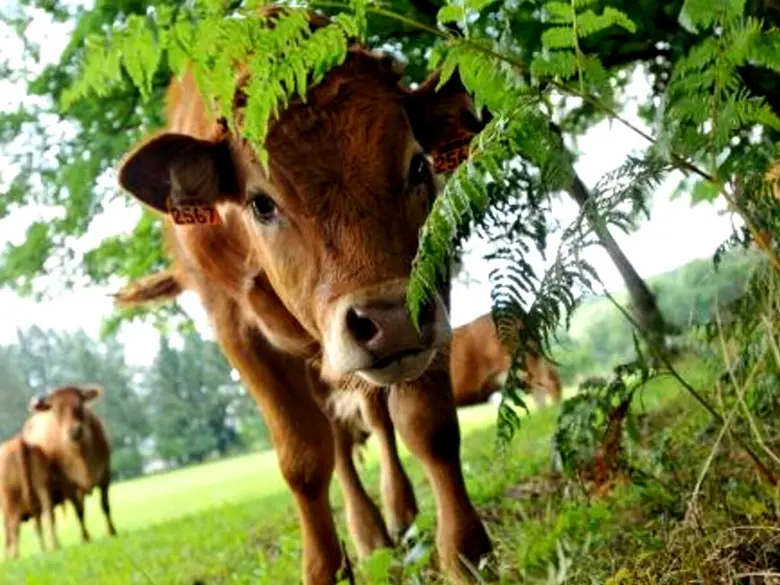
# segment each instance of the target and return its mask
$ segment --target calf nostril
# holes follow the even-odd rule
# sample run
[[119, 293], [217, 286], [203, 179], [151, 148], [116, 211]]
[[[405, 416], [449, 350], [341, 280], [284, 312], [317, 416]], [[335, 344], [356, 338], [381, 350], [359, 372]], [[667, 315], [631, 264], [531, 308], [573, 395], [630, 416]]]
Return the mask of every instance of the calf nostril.
[[349, 309], [347, 316], [347, 325], [348, 329], [358, 342], [364, 343], [369, 341], [379, 334], [379, 329], [373, 321], [369, 318], [361, 315], [354, 309]]

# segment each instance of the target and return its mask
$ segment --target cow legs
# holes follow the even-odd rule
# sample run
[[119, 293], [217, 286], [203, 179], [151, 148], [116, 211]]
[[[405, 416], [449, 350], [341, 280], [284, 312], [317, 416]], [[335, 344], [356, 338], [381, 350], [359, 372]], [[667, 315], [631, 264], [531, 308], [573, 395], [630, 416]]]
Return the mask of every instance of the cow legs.
[[35, 515], [34, 518], [35, 528], [36, 534], [38, 538], [40, 547], [42, 552], [47, 552], [46, 543], [44, 538], [42, 524], [41, 515]]
[[395, 541], [402, 536], [413, 522], [418, 513], [417, 505], [412, 485], [403, 467], [399, 456], [393, 424], [389, 414], [387, 393], [382, 390], [361, 395], [361, 414], [366, 423], [377, 438], [380, 458], [380, 491], [387, 524], [391, 536]]
[[365, 557], [378, 548], [391, 547], [392, 543], [383, 519], [377, 507], [365, 490], [354, 464], [352, 453], [354, 441], [348, 429], [338, 421], [334, 421], [333, 426], [335, 438], [335, 471], [344, 495], [347, 523], [352, 538], [361, 559]]
[[[302, 360], [280, 353], [258, 334], [252, 331], [239, 334], [228, 318], [215, 322], [219, 339], [224, 351], [247, 385], [259, 407], [268, 426], [282, 474], [294, 496], [297, 505], [301, 530], [302, 552], [302, 580], [304, 585], [334, 585], [344, 559], [337, 534], [329, 499], [329, 487], [334, 468], [335, 451], [333, 434], [330, 421], [316, 400], [306, 364]], [[226, 317], [227, 312], [235, 308], [224, 307]]]
[[301, 529], [303, 585], [330, 585], [336, 581], [335, 577], [341, 565], [342, 555], [329, 500], [329, 486], [334, 466], [334, 441], [328, 420], [311, 398], [308, 404], [300, 403], [287, 405], [287, 412], [277, 412], [267, 417], [282, 473], [295, 498], [298, 508]]
[[6, 558], [9, 560], [19, 558], [19, 549], [18, 544], [21, 519], [16, 515], [10, 514], [5, 517], [6, 539]]
[[48, 517], [50, 533], [51, 538], [53, 547], [56, 550], [60, 548], [60, 544], [58, 538], [56, 530], [55, 507], [54, 505], [50, 505], [48, 512]]
[[36, 516], [36, 528], [41, 544], [42, 551], [46, 550], [42, 527], [42, 516], [46, 516], [53, 548], [59, 550], [60, 546], [56, 532], [55, 513], [55, 508], [50, 489], [44, 484], [37, 492], [38, 499], [41, 505], [41, 514]]
[[111, 536], [116, 536], [117, 532], [113, 523], [111, 516], [109, 497], [110, 477], [110, 472], [107, 472], [105, 478], [100, 485], [101, 507], [106, 519], [108, 534]]
[[466, 582], [474, 580], [471, 572], [460, 560], [460, 554], [477, 567], [481, 556], [492, 551], [492, 545], [467, 493], [460, 460], [460, 435], [456, 411], [450, 385], [449, 372], [444, 368], [432, 368], [416, 382], [400, 385], [391, 392], [389, 398], [389, 409], [392, 420], [409, 449], [421, 462], [431, 485], [436, 505], [437, 523], [436, 545], [442, 567], [455, 581]]
[[74, 486], [69, 494], [69, 498], [75, 510], [81, 529], [82, 541], [86, 543], [90, 541], [90, 536], [85, 523], [84, 494], [79, 489]]

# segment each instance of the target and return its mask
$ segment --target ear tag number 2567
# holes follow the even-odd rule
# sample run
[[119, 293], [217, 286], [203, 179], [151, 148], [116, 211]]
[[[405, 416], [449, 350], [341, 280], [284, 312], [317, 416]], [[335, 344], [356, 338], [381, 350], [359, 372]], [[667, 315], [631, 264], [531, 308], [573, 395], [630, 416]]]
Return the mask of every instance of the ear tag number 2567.
[[212, 205], [204, 201], [197, 199], [188, 199], [184, 201], [174, 201], [169, 198], [166, 203], [170, 215], [174, 223], [178, 225], [219, 225], [221, 222], [219, 214], [216, 208]]

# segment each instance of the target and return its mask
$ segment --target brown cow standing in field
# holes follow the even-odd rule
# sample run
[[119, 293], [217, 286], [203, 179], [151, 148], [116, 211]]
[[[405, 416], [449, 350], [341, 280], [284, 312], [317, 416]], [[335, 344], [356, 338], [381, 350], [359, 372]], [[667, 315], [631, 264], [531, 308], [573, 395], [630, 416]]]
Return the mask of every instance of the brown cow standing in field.
[[67, 386], [58, 388], [46, 395], [33, 400], [31, 404], [32, 415], [26, 422], [21, 435], [27, 443], [38, 447], [63, 476], [60, 488], [62, 493], [58, 500], [68, 500], [74, 505], [81, 528], [83, 542], [89, 541], [90, 537], [85, 524], [84, 513], [84, 498], [97, 486], [100, 491], [102, 509], [105, 515], [109, 534], [113, 536], [117, 534], [110, 514], [109, 489], [111, 479], [110, 463], [111, 449], [107, 434], [101, 421], [90, 409], [89, 404], [102, 395], [103, 389], [97, 386], [84, 387]]
[[[332, 386], [347, 384], [365, 391], [377, 386], [393, 386], [388, 395], [388, 413], [406, 444], [423, 465], [434, 492], [438, 522], [436, 541], [441, 565], [454, 579], [473, 580], [460, 555], [475, 564], [493, 547], [467, 493], [460, 463], [460, 434], [450, 384], [446, 348], [450, 335], [447, 309], [439, 294], [422, 312], [420, 333], [413, 326], [405, 308], [405, 292], [420, 230], [438, 191], [429, 158], [438, 146], [482, 127], [472, 111], [471, 101], [456, 76], [436, 92], [437, 74], [413, 91], [403, 88], [392, 60], [352, 47], [343, 63], [330, 70], [323, 81], [308, 92], [306, 101], [293, 101], [270, 126], [266, 142], [270, 171], [266, 175], [249, 145], [211, 115], [190, 73], [172, 82], [168, 98], [168, 129], [144, 142], [127, 157], [118, 175], [122, 187], [156, 211], [164, 213], [178, 277], [200, 296], [223, 350], [252, 393], [266, 418], [283, 474], [297, 502], [301, 526], [303, 580], [306, 585], [333, 583], [344, 561], [329, 502], [329, 486], [336, 456], [333, 428], [324, 409]], [[170, 201], [182, 203], [189, 196], [216, 205], [222, 222], [206, 226], [174, 225], [168, 213]], [[387, 539], [377, 525], [360, 536], [368, 548]], [[240, 86], [233, 107], [243, 108]], [[328, 21], [314, 16], [315, 27]]]
[[48, 519], [52, 544], [56, 550], [60, 545], [56, 534], [54, 510], [54, 480], [50, 463], [40, 448], [27, 443], [19, 435], [0, 445], [0, 508], [2, 509], [5, 532], [6, 558], [19, 558], [19, 536], [21, 523], [30, 518], [34, 519], [41, 549], [47, 550], [42, 528], [41, 516], [45, 515]]
[[[511, 364], [511, 357], [507, 352], [500, 340], [491, 314], [485, 314], [453, 331], [450, 357], [453, 392], [457, 407], [485, 403], [492, 394], [500, 389], [504, 383]], [[544, 406], [544, 395], [549, 393], [555, 403], [559, 403], [561, 399], [561, 383], [556, 369], [542, 356], [529, 351], [525, 356], [526, 377], [538, 407]]]

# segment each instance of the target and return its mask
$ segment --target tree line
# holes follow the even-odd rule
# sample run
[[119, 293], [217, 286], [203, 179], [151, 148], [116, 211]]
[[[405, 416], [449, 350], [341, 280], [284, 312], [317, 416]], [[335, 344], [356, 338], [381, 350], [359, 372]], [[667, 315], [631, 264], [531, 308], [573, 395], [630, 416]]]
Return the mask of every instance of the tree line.
[[157, 469], [172, 469], [247, 450], [268, 448], [269, 442], [265, 425], [253, 401], [246, 393], [216, 344], [202, 338], [194, 331], [185, 332], [176, 342], [167, 336], [160, 337], [158, 352], [151, 364], [139, 367], [127, 363], [124, 346], [114, 337], [99, 343], [83, 331], [65, 332], [33, 326], [25, 330], [18, 330], [16, 343], [0, 347], [0, 438], [6, 439], [19, 431], [27, 415], [28, 402], [35, 394], [48, 391], [60, 385], [94, 382], [104, 386], [105, 394], [94, 408], [107, 425], [113, 445], [112, 467], [116, 478], [125, 479]]
[[[762, 254], [755, 250], [734, 250], [721, 257], [716, 271], [710, 259], [696, 259], [674, 270], [648, 279], [648, 285], [657, 299], [659, 307], [665, 316], [670, 332], [668, 339], [676, 346], [686, 343], [687, 335], [692, 327], [704, 326], [714, 319], [717, 311], [724, 315], [729, 309], [729, 304], [744, 295], [751, 275], [765, 260]], [[554, 356], [560, 364], [560, 374], [565, 384], [574, 383], [590, 375], [604, 375], [616, 364], [627, 362], [636, 358], [633, 340], [633, 328], [610, 299], [603, 296], [594, 296], [585, 300], [575, 313], [568, 331], [559, 330], [553, 349]], [[631, 293], [624, 290], [612, 296], [615, 301], [624, 306], [631, 303]]]

